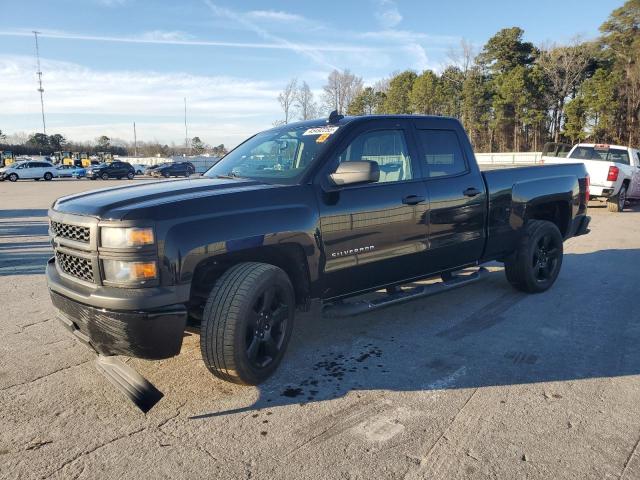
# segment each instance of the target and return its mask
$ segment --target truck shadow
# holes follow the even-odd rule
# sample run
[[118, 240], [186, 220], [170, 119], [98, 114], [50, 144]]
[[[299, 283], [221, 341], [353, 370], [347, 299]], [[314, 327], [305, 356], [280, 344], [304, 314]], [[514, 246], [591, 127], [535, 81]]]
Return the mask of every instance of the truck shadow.
[[565, 254], [562, 273], [553, 289], [542, 294], [528, 295], [515, 290], [506, 282], [502, 269], [494, 269], [483, 282], [455, 291], [356, 317], [336, 319], [321, 317], [318, 310], [301, 316], [296, 326], [290, 348], [278, 373], [259, 388], [259, 398], [249, 407], [195, 414], [191, 419], [200, 419], [281, 406], [326, 401], [368, 390], [385, 390], [391, 392], [424, 392], [427, 396], [443, 390], [578, 380], [640, 374], [640, 314], [629, 302], [640, 286], [637, 269], [640, 264], [640, 249]]

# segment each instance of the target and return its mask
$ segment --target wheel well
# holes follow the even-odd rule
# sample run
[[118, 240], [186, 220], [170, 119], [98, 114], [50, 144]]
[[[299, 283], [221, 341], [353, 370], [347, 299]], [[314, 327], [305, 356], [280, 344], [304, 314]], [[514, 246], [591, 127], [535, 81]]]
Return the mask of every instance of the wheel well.
[[532, 220], [545, 220], [554, 223], [560, 231], [563, 237], [567, 235], [569, 227], [569, 223], [571, 216], [570, 206], [565, 202], [557, 201], [559, 202], [552, 202], [536, 205], [530, 209], [527, 215], [527, 219]]
[[624, 179], [626, 180], [622, 180], [624, 181], [622, 182], [624, 186], [628, 189], [628, 188], [630, 184], [630, 179]]
[[200, 318], [202, 309], [215, 282], [231, 266], [244, 262], [258, 262], [274, 265], [285, 271], [293, 285], [296, 298], [297, 306], [306, 306], [310, 297], [310, 281], [307, 263], [302, 246], [295, 244], [283, 244], [276, 246], [269, 246], [229, 253], [204, 260], [198, 264], [194, 272], [191, 289], [191, 295], [189, 303], [189, 312], [196, 318]]

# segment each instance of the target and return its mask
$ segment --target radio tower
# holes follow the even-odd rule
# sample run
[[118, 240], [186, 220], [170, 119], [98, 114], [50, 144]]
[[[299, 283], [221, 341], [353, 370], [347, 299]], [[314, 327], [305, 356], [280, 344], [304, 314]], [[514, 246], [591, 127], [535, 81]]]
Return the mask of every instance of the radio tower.
[[43, 128], [43, 132], [46, 136], [46, 125], [45, 120], [44, 105], [43, 96], [44, 90], [42, 86], [42, 73], [41, 69], [39, 53], [38, 36], [39, 32], [33, 31], [35, 39], [36, 52], [37, 62], [37, 71], [39, 87], [38, 90], [40, 94], [41, 106], [42, 118]]

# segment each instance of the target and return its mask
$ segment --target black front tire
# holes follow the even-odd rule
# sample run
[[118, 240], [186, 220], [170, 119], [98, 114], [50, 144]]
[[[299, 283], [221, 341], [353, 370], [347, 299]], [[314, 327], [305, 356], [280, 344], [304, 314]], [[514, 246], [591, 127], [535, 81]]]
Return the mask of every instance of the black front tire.
[[563, 238], [557, 226], [552, 222], [540, 220], [533, 220], [526, 223], [524, 233], [515, 252], [504, 263], [507, 280], [517, 289], [529, 293], [540, 293], [549, 289], [554, 283], [561, 269], [563, 257]]
[[107, 173], [103, 173], [101, 176], [102, 180], [109, 180], [109, 174]]
[[50, 172], [46, 172], [44, 175], [44, 180], [47, 181], [51, 181], [53, 177], [53, 176]]
[[295, 297], [293, 288], [287, 274], [279, 268], [269, 264], [248, 262], [236, 265], [227, 270], [216, 282], [210, 294], [203, 313], [200, 342], [202, 356], [206, 366], [215, 376], [230, 382], [246, 385], [258, 385], [271, 376], [280, 364], [291, 336], [295, 310]]
[[9, 175], [8, 179], [12, 182], [16, 182], [18, 179], [19, 178], [17, 174], [13, 173]]

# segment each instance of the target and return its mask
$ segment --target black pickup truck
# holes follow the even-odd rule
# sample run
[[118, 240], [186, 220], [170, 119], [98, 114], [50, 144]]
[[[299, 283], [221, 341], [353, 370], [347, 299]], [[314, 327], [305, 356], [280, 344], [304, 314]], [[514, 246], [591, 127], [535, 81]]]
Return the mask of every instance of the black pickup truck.
[[[504, 262], [507, 280], [518, 290], [534, 293], [546, 291], [557, 278], [562, 264], [564, 239], [588, 233], [587, 201], [590, 181], [582, 163], [480, 171], [462, 125], [456, 119], [424, 116], [380, 116], [344, 117], [333, 112], [329, 119], [289, 124], [259, 133], [241, 144], [201, 177], [124, 186], [67, 196], [56, 201], [50, 209], [50, 233], [55, 254], [46, 267], [51, 298], [65, 326], [100, 355], [104, 365], [113, 366], [113, 354], [159, 360], [179, 354], [185, 329], [199, 332], [202, 357], [211, 373], [230, 382], [255, 385], [269, 377], [280, 363], [290, 338], [296, 309], [307, 309], [311, 301], [319, 299], [335, 314], [357, 313], [464, 285], [481, 277], [485, 269], [463, 274], [459, 271], [495, 260]], [[441, 277], [441, 282], [411, 289], [401, 285], [428, 277]], [[379, 289], [387, 294], [373, 301], [344, 300]], [[119, 372], [113, 383], [131, 386], [126, 373]]]

